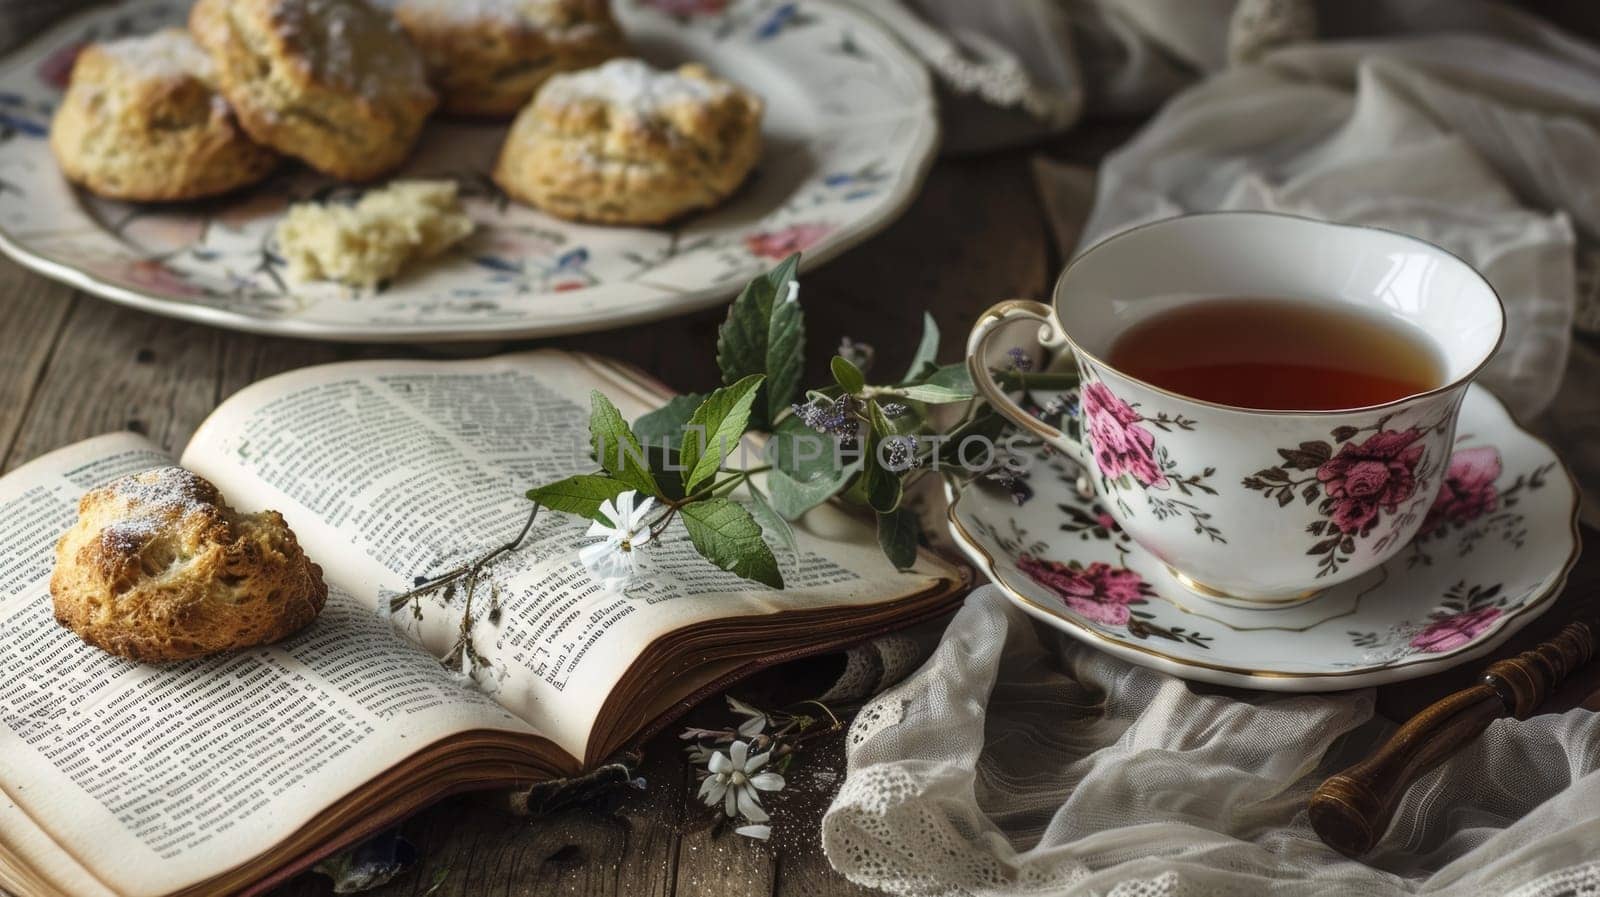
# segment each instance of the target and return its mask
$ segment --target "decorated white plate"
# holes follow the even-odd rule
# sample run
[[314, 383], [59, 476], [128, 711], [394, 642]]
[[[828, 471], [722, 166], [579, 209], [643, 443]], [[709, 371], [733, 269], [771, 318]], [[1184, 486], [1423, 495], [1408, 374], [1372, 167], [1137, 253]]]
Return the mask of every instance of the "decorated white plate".
[[1182, 587], [1162, 564], [1121, 532], [1093, 498], [1083, 498], [1075, 487], [1078, 471], [1072, 462], [1042, 446], [1024, 452], [1028, 470], [1017, 476], [991, 474], [965, 481], [948, 478], [951, 532], [969, 556], [1027, 613], [1124, 659], [1187, 678], [1225, 685], [1297, 692], [1345, 689], [1393, 682], [1440, 671], [1490, 651], [1550, 606], [1578, 556], [1578, 492], [1568, 471], [1548, 446], [1519, 427], [1492, 393], [1474, 385], [1466, 396], [1444, 489], [1435, 501], [1419, 536], [1392, 560], [1367, 575], [1334, 587], [1310, 602], [1284, 609], [1243, 609], [1211, 603]]
[[938, 131], [930, 82], [921, 64], [868, 17], [829, 0], [616, 0], [616, 12], [638, 53], [659, 65], [696, 59], [766, 99], [765, 153], [750, 181], [726, 204], [664, 229], [579, 226], [509, 202], [488, 178], [506, 127], [440, 118], [430, 123], [415, 156], [397, 176], [455, 178], [480, 231], [456, 252], [371, 294], [356, 296], [333, 284], [292, 285], [269, 237], [287, 204], [307, 198], [355, 198], [361, 189], [337, 185], [293, 165], [254, 190], [207, 202], [166, 207], [102, 201], [64, 181], [47, 149], [48, 126], [77, 50], [86, 41], [144, 32], [185, 21], [187, 2], [135, 0], [78, 15], [0, 62], [0, 249], [31, 268], [107, 299], [161, 314], [253, 332], [345, 340], [408, 341], [528, 337], [601, 329], [680, 314], [725, 300], [753, 275], [794, 251], [804, 251], [807, 268], [836, 255], [884, 226], [910, 204], [934, 155]]

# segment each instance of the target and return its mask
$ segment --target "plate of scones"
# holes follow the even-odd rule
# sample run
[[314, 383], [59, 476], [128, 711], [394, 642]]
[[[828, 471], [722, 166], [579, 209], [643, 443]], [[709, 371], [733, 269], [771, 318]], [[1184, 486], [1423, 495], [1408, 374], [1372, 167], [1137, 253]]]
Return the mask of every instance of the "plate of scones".
[[938, 144], [933, 86], [921, 63], [866, 14], [830, 0], [130, 0], [81, 13], [0, 61], [0, 248], [21, 264], [95, 295], [161, 314], [252, 332], [349, 341], [440, 341], [544, 336], [609, 328], [681, 314], [725, 301], [752, 276], [797, 251], [815, 265], [864, 240], [905, 210], [916, 194]]

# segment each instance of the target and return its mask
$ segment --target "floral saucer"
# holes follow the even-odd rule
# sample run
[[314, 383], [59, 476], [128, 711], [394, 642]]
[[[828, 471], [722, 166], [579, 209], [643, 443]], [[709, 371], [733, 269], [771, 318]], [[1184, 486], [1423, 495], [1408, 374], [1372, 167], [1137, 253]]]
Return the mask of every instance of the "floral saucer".
[[400, 176], [454, 179], [479, 231], [458, 249], [372, 294], [353, 295], [335, 284], [289, 284], [270, 234], [289, 203], [303, 200], [354, 201], [364, 188], [334, 183], [290, 164], [257, 188], [212, 201], [158, 206], [103, 201], [71, 186], [61, 176], [48, 148], [48, 128], [78, 50], [87, 42], [184, 24], [189, 0], [130, 0], [94, 8], [72, 18], [0, 60], [0, 249], [25, 266], [106, 299], [160, 314], [251, 332], [340, 340], [417, 341], [512, 338], [597, 330], [676, 315], [724, 301], [756, 274], [798, 250], [809, 267], [835, 256], [884, 227], [908, 207], [933, 159], [938, 130], [931, 81], [920, 61], [869, 16], [834, 0], [616, 0], [615, 12], [636, 52], [659, 66], [695, 59], [765, 98], [764, 154], [749, 181], [724, 205], [662, 228], [598, 227], [564, 221], [509, 201], [489, 177], [506, 125], [434, 117]]
[[1519, 427], [1492, 393], [1475, 385], [1466, 395], [1444, 489], [1435, 501], [1419, 535], [1393, 559], [1364, 576], [1331, 588], [1313, 601], [1282, 609], [1235, 608], [1207, 601], [1181, 586], [1163, 564], [1123, 534], [1094, 498], [1084, 498], [1076, 488], [1077, 466], [1044, 446], [1021, 442], [1027, 472], [946, 480], [951, 533], [964, 550], [1024, 611], [1070, 634], [1124, 659], [1187, 678], [1225, 685], [1295, 692], [1335, 690], [1382, 684], [1435, 673], [1490, 651], [1554, 603], [1578, 554], [1578, 492], [1570, 474], [1548, 446]]

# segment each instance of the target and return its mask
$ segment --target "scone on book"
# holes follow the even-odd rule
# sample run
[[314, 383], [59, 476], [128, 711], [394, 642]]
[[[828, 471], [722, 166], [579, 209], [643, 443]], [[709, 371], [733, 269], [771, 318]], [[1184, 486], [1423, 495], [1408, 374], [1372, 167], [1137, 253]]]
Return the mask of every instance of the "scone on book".
[[[567, 437], [585, 431], [596, 390], [611, 398], [622, 418], [634, 420], [671, 400], [665, 388], [624, 363], [571, 352], [547, 350], [481, 359], [361, 361], [298, 369], [251, 385], [226, 398], [180, 453], [186, 464], [234, 495], [283, 496], [320, 536], [317, 552], [332, 593], [314, 626], [277, 646], [129, 674], [125, 664], [99, 652], [79, 650], [75, 636], [55, 624], [38, 547], [59, 535], [60, 497], [101, 472], [159, 454], [154, 443], [126, 431], [64, 448], [0, 477], [0, 570], [10, 571], [0, 655], [4, 743], [0, 751], [0, 889], [17, 897], [258, 894], [449, 794], [517, 788], [586, 776], [646, 742], [699, 700], [770, 664], [832, 651], [955, 611], [972, 578], [969, 571], [926, 551], [904, 572], [885, 559], [869, 522], [824, 504], [793, 524], [793, 553], [805, 567], [781, 592], [754, 585], [669, 546], [628, 594], [602, 586], [574, 557], [586, 525], [543, 513], [514, 557], [485, 569], [469, 624], [464, 592], [404, 598], [396, 592], [499, 543], [531, 512], [521, 486], [569, 475], [579, 462]], [[157, 585], [164, 558], [152, 553], [150, 573], [127, 569], [142, 584]], [[112, 507], [91, 499], [92, 514]]]
[[280, 513], [241, 514], [229, 506], [212, 483], [180, 467], [164, 467], [121, 478], [87, 493], [80, 501], [78, 522], [59, 539], [50, 589], [57, 622], [101, 650], [142, 662], [178, 661], [279, 640], [309, 624], [321, 611], [328, 595], [320, 567], [307, 559]]
[[49, 144], [65, 176], [95, 193], [110, 198], [138, 201], [190, 200], [219, 194], [260, 181], [276, 167], [277, 155], [251, 140], [215, 89], [215, 68], [185, 30], [173, 28], [149, 35], [89, 44], [74, 62], [70, 83], [52, 122]]
[[560, 217], [601, 223], [656, 225], [722, 202], [743, 182], [760, 156], [762, 100], [694, 63], [669, 71], [656, 70], [637, 59], [618, 59], [588, 70], [552, 76], [516, 119], [501, 152], [493, 178], [509, 195]]
[[522, 108], [549, 76], [555, 73], [589, 67], [624, 52], [625, 42], [605, 0], [401, 0], [394, 5], [395, 16], [424, 56], [433, 85], [441, 94], [443, 110], [454, 114], [509, 118]]
[[457, 199], [457, 185], [452, 181], [395, 181], [381, 189], [367, 191], [355, 204], [307, 202], [293, 205], [274, 231], [278, 252], [288, 261], [290, 277], [298, 281], [329, 280], [360, 288], [373, 288], [391, 279], [409, 263], [436, 256], [472, 234], [475, 224], [461, 209]]
[[191, 10], [189, 25], [194, 37], [216, 63], [221, 90], [251, 137], [328, 175], [351, 181], [372, 180], [394, 169], [406, 159], [437, 99], [427, 83], [423, 60], [393, 17], [361, 0], [199, 0]]

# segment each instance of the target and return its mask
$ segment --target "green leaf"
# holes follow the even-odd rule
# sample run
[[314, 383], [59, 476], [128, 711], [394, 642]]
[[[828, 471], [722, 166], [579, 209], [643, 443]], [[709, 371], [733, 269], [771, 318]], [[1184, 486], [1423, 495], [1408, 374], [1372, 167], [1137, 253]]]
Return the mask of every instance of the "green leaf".
[[795, 534], [788, 521], [776, 510], [763, 491], [752, 482], [747, 482], [746, 487], [751, 499], [750, 509], [753, 517], [761, 527], [764, 533], [786, 550], [793, 562], [798, 563], [800, 556], [800, 551]]
[[961, 463], [961, 447], [964, 441], [973, 439], [966, 452], [967, 459], [975, 464], [986, 460], [999, 461], [998, 450], [989, 448], [996, 445], [1009, 427], [1009, 422], [1005, 417], [986, 405], [977, 414], [951, 431], [939, 449], [940, 465], [965, 469], [966, 465]]
[[859, 454], [857, 450], [841, 451], [837, 437], [814, 430], [807, 426], [797, 417], [791, 416], [780, 422], [768, 442], [766, 453], [776, 467], [800, 482], [807, 482], [818, 476], [835, 474], [845, 459]]
[[912, 400], [926, 402], [934, 404], [944, 404], [968, 400], [974, 397], [975, 392], [971, 390], [963, 390], [946, 386], [930, 384], [920, 384], [896, 388], [897, 392]]
[[767, 378], [765, 386], [766, 396], [763, 424], [769, 426], [794, 402], [800, 390], [804, 371], [804, 342], [805, 338], [804, 317], [800, 304], [790, 291], [784, 290], [774, 301], [768, 327], [765, 373]]
[[661, 497], [661, 491], [648, 468], [642, 448], [619, 411], [603, 394], [596, 390], [591, 393], [591, 414], [589, 424], [592, 448], [598, 464], [615, 478], [644, 494]]
[[692, 543], [701, 554], [714, 564], [741, 577], [781, 589], [783, 581], [773, 552], [762, 537], [762, 530], [749, 511], [727, 498], [713, 498], [684, 505], [679, 511]]
[[685, 494], [682, 478], [684, 472], [678, 448], [673, 446], [665, 446], [658, 442], [646, 443], [644, 449], [648, 465], [661, 490], [663, 498], [674, 500], [683, 498]]
[[680, 458], [684, 470], [683, 483], [687, 492], [692, 493], [702, 483], [713, 476], [736, 447], [749, 422], [751, 411], [757, 392], [764, 380], [763, 375], [753, 374], [732, 385], [713, 391], [690, 417], [683, 434]]
[[842, 491], [862, 468], [862, 463], [859, 458], [839, 469], [831, 470], [804, 481], [796, 479], [779, 470], [768, 473], [767, 483], [772, 492], [772, 499], [775, 509], [788, 520], [797, 519], [813, 508], [827, 501]]
[[976, 389], [972, 381], [970, 372], [966, 364], [961, 363], [938, 367], [925, 381], [923, 385], [943, 388], [964, 393], [969, 396], [976, 394]]
[[1016, 371], [1003, 371], [995, 375], [996, 382], [1005, 390], [1024, 389], [1035, 391], [1066, 391], [1077, 387], [1082, 382], [1077, 370], [1065, 370], [1024, 373]]
[[898, 475], [874, 461], [866, 465], [865, 497], [869, 507], [880, 513], [892, 512], [898, 508], [903, 497], [903, 485]]
[[874, 442], [880, 441], [885, 437], [896, 433], [894, 426], [882, 409], [881, 405], [876, 401], [868, 401], [866, 405], [871, 428], [869, 439]]
[[673, 397], [663, 406], [640, 417], [633, 422], [632, 430], [638, 439], [649, 448], [664, 444], [675, 447], [680, 441], [682, 428], [706, 397], [701, 394], [686, 394]]
[[940, 334], [937, 324], [930, 313], [925, 312], [921, 339], [902, 382], [909, 382], [919, 379], [927, 365], [935, 364], [940, 341]]
[[769, 339], [773, 307], [778, 299], [786, 297], [789, 282], [793, 280], [800, 256], [795, 253], [766, 273], [751, 280], [731, 305], [727, 317], [718, 332], [717, 359], [725, 384], [732, 384], [749, 375], [767, 373]]
[[885, 555], [898, 570], [906, 570], [915, 565], [917, 558], [917, 550], [920, 527], [915, 512], [902, 508], [889, 513], [877, 515], [877, 533], [879, 544]]
[[861, 392], [865, 386], [865, 379], [863, 373], [849, 360], [837, 355], [830, 360], [830, 369], [836, 381], [845, 392], [853, 394]]
[[886, 514], [894, 511], [898, 508], [903, 497], [903, 486], [900, 473], [888, 469], [881, 462], [879, 448], [885, 437], [894, 434], [892, 426], [876, 402], [870, 402], [869, 410], [872, 426], [865, 459], [865, 495], [868, 505], [879, 513]]
[[594, 520], [602, 520], [599, 510], [601, 505], [633, 487], [617, 479], [598, 475], [577, 475], [528, 490], [527, 497], [550, 510], [578, 515]]

